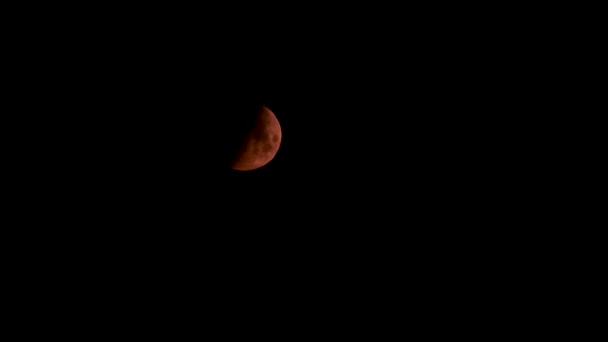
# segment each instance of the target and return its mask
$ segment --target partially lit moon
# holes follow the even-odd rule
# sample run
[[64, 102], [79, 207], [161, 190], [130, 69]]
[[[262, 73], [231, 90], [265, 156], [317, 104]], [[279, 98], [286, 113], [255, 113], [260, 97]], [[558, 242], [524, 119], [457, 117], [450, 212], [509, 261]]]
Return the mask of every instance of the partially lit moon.
[[281, 127], [278, 120], [275, 115], [271, 110], [264, 106], [258, 115], [255, 126], [246, 138], [241, 149], [232, 165], [233, 170], [246, 171], [257, 169], [269, 163], [276, 155], [279, 149], [282, 137]]

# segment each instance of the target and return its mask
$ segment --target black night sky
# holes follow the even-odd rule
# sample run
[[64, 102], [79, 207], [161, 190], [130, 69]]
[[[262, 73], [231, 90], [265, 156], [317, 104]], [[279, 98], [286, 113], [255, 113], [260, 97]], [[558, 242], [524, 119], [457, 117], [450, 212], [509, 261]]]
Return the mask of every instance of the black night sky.
[[[110, 319], [124, 311], [130, 323], [135, 316], [129, 304], [156, 314], [164, 297], [198, 311], [189, 318], [203, 324], [208, 300], [217, 299], [227, 311], [255, 317], [267, 308], [291, 321], [333, 324], [341, 310], [381, 317], [384, 322], [411, 322], [402, 314], [414, 300], [431, 313], [463, 318], [461, 309], [472, 307], [469, 298], [477, 296], [485, 306], [504, 310], [494, 299], [510, 301], [521, 291], [536, 296], [546, 290], [530, 285], [551, 263], [563, 267], [539, 247], [550, 245], [572, 254], [566, 245], [548, 240], [556, 234], [548, 219], [561, 217], [548, 197], [560, 200], [561, 181], [552, 167], [542, 167], [551, 154], [562, 154], [541, 132], [570, 133], [549, 127], [559, 112], [547, 110], [546, 103], [562, 104], [555, 93], [543, 98], [543, 59], [530, 51], [546, 38], [525, 33], [513, 40], [513, 17], [500, 24], [501, 9], [478, 16], [479, 10], [462, 9], [462, 15], [442, 4], [402, 5], [396, 10], [352, 2], [340, 8], [262, 8], [253, 2], [248, 5], [229, 3], [225, 11], [147, 4], [135, 8], [74, 9], [72, 5], [52, 16], [38, 4], [26, 10], [28, 21], [19, 19], [10, 29], [23, 34], [6, 53], [16, 59], [7, 68], [19, 75], [3, 96], [16, 104], [6, 107], [6, 144], [5, 168], [17, 175], [4, 182], [19, 189], [3, 211], [17, 217], [5, 225], [21, 237], [3, 239], [16, 253], [7, 253], [7, 266], [28, 260], [15, 277], [5, 277], [18, 286], [27, 281], [30, 291], [16, 300], [45, 296], [61, 302], [46, 309], [65, 308], [63, 291], [77, 297], [80, 307], [101, 308], [88, 300], [97, 300], [111, 308]], [[229, 168], [263, 105], [275, 114], [282, 128], [282, 143], [274, 160], [259, 169], [242, 173]], [[366, 310], [365, 301], [390, 307]], [[307, 319], [292, 318], [290, 311], [303, 312]], [[515, 318], [533, 301], [518, 306]], [[559, 79], [559, 73], [547, 68], [546, 74]], [[430, 318], [414, 309], [412, 316]], [[527, 258], [538, 251], [539, 259]]]
[[[61, 216], [74, 223], [110, 227], [105, 241], [125, 240], [129, 247], [150, 239], [164, 247], [197, 253], [197, 244], [277, 248], [285, 252], [309, 250], [337, 251], [339, 247], [390, 253], [401, 250], [395, 246], [449, 245], [454, 238], [466, 239], [466, 233], [454, 231], [454, 224], [484, 223], [489, 215], [504, 209], [502, 193], [518, 188], [518, 179], [526, 170], [508, 161], [515, 140], [504, 139], [516, 118], [519, 87], [500, 80], [517, 75], [514, 63], [503, 63], [501, 49], [493, 44], [499, 34], [459, 24], [457, 20], [439, 20], [435, 11], [369, 20], [335, 13], [306, 23], [291, 23], [296, 14], [285, 15], [283, 21], [267, 21], [251, 14], [247, 25], [212, 24], [177, 11], [173, 17], [117, 16], [111, 25], [102, 25], [91, 16], [54, 30], [37, 30], [31, 44], [33, 51], [23, 57], [29, 66], [23, 78], [37, 97], [24, 101], [23, 112], [45, 113], [31, 118], [28, 129], [41, 143], [23, 139], [33, 146], [26, 173], [38, 194], [35, 200], [63, 210], [49, 210], [49, 217]], [[268, 165], [251, 172], [232, 171], [229, 166], [262, 104], [273, 111], [281, 124], [283, 137], [277, 156]], [[35, 56], [47, 56], [40, 62]]]

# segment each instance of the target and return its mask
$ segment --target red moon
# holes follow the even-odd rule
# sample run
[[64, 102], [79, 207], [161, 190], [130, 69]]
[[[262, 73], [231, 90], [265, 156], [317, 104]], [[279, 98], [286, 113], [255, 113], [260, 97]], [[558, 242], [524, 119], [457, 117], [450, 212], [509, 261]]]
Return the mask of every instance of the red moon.
[[233, 170], [246, 171], [257, 169], [267, 164], [275, 157], [280, 145], [282, 137], [281, 127], [278, 120], [275, 115], [271, 110], [264, 106], [258, 115], [255, 126], [246, 138], [241, 149], [232, 165]]

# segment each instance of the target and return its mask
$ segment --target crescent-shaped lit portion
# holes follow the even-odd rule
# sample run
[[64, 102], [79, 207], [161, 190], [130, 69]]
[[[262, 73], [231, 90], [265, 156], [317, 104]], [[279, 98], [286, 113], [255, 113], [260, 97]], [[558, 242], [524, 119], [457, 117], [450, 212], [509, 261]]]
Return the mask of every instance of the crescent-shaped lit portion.
[[264, 106], [259, 113], [254, 129], [247, 136], [240, 151], [232, 165], [233, 169], [241, 171], [247, 171], [259, 168], [270, 162], [276, 155], [280, 145], [282, 137], [281, 127], [278, 120], [275, 115], [271, 110]]

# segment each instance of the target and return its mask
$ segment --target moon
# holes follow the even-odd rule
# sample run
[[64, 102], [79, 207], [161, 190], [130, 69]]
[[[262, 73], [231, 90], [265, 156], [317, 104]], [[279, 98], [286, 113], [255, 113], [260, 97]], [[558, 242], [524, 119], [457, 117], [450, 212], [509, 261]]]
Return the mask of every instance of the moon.
[[240, 171], [247, 171], [257, 169], [269, 163], [276, 155], [279, 149], [282, 137], [281, 127], [278, 120], [273, 112], [264, 105], [257, 117], [255, 125], [251, 132], [246, 137], [240, 151], [232, 164], [232, 169]]

